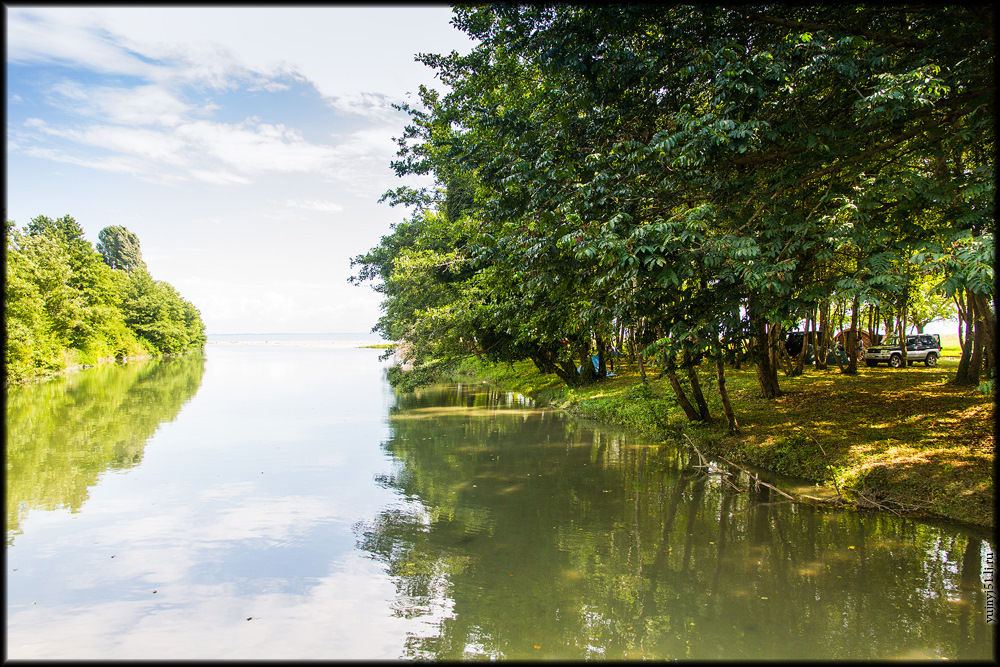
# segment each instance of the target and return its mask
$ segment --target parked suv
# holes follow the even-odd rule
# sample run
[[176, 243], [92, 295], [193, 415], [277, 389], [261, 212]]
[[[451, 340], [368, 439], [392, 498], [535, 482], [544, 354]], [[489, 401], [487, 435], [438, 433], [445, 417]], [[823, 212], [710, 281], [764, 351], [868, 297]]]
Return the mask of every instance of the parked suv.
[[[907, 358], [908, 364], [911, 365], [916, 362], [923, 361], [927, 367], [936, 366], [940, 353], [940, 335], [918, 334], [905, 336]], [[867, 366], [874, 367], [880, 362], [886, 362], [890, 368], [898, 368], [902, 366], [902, 350], [898, 336], [892, 335], [883, 343], [867, 348], [864, 358]]]

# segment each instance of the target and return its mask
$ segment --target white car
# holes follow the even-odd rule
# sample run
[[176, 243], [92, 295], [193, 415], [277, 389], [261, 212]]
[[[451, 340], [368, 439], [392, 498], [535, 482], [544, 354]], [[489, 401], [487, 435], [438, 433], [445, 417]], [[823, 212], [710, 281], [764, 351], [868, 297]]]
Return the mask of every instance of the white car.
[[[940, 353], [941, 348], [939, 335], [918, 334], [906, 336], [906, 350], [908, 365], [921, 361], [928, 367], [936, 366]], [[902, 349], [898, 336], [892, 335], [885, 342], [868, 348], [865, 352], [864, 359], [867, 366], [873, 367], [882, 361], [892, 368], [900, 368], [903, 362]]]

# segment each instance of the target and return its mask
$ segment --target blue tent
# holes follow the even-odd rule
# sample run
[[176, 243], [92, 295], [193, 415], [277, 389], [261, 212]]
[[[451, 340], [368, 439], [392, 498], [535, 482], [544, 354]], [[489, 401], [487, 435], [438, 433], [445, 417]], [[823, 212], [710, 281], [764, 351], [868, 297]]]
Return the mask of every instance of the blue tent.
[[[592, 355], [591, 357], [595, 372], [599, 371], [599, 355]], [[614, 377], [615, 373], [611, 371], [607, 371], [607, 377]], [[582, 373], [582, 366], [578, 366], [577, 369], [578, 373]]]

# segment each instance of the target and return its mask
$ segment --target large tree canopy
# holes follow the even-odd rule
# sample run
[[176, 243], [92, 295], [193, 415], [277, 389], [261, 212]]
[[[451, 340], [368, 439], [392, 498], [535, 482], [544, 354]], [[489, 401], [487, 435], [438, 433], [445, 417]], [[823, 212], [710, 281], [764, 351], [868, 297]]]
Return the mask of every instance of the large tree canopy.
[[[694, 365], [705, 353], [719, 359], [746, 356], [757, 365], [764, 395], [779, 394], [775, 348], [782, 327], [806, 318], [826, 318], [832, 301], [846, 302], [851, 315], [846, 373], [854, 371], [861, 308], [908, 304], [913, 271], [937, 271], [941, 291], [968, 295], [992, 350], [993, 279], [975, 268], [993, 251], [993, 16], [991, 8], [952, 6], [879, 7], [863, 5], [602, 6], [496, 5], [456, 8], [454, 24], [479, 43], [468, 55], [420, 55], [450, 89], [446, 96], [422, 87], [420, 108], [405, 107], [412, 120], [401, 138], [397, 174], [434, 174], [437, 187], [421, 191], [402, 188], [386, 194], [388, 201], [475, 220], [463, 242], [463, 255], [477, 260], [467, 280], [478, 285], [477, 317], [522, 349], [565, 340], [552, 361], [578, 358], [622, 328], [669, 367]], [[459, 333], [440, 340], [439, 356], [474, 338], [469, 319], [455, 318]], [[396, 321], [402, 285], [387, 280], [384, 332]], [[415, 324], [426, 315], [410, 309]]]

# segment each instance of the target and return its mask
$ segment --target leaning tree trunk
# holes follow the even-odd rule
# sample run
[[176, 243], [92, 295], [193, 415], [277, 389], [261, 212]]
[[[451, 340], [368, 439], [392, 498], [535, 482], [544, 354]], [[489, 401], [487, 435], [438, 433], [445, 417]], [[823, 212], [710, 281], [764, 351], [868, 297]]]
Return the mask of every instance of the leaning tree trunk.
[[687, 365], [687, 372], [692, 388], [692, 394], [698, 407], [700, 420], [706, 423], [712, 421], [708, 406], [701, 389], [699, 378], [694, 364], [692, 363]]
[[679, 404], [686, 415], [689, 421], [699, 421], [700, 415], [691, 404], [679, 382], [676, 373], [676, 366], [674, 360], [668, 357], [665, 361], [665, 370], [671, 387]]
[[728, 431], [730, 435], [735, 435], [739, 433], [739, 426], [730, 401], [726, 385], [723, 357], [721, 353], [716, 359], [717, 383], [724, 411], [728, 424]]
[[530, 357], [536, 366], [541, 373], [552, 373], [556, 375], [569, 386], [578, 386], [580, 383], [580, 376], [572, 364], [555, 359], [555, 355], [547, 351], [540, 351]]

